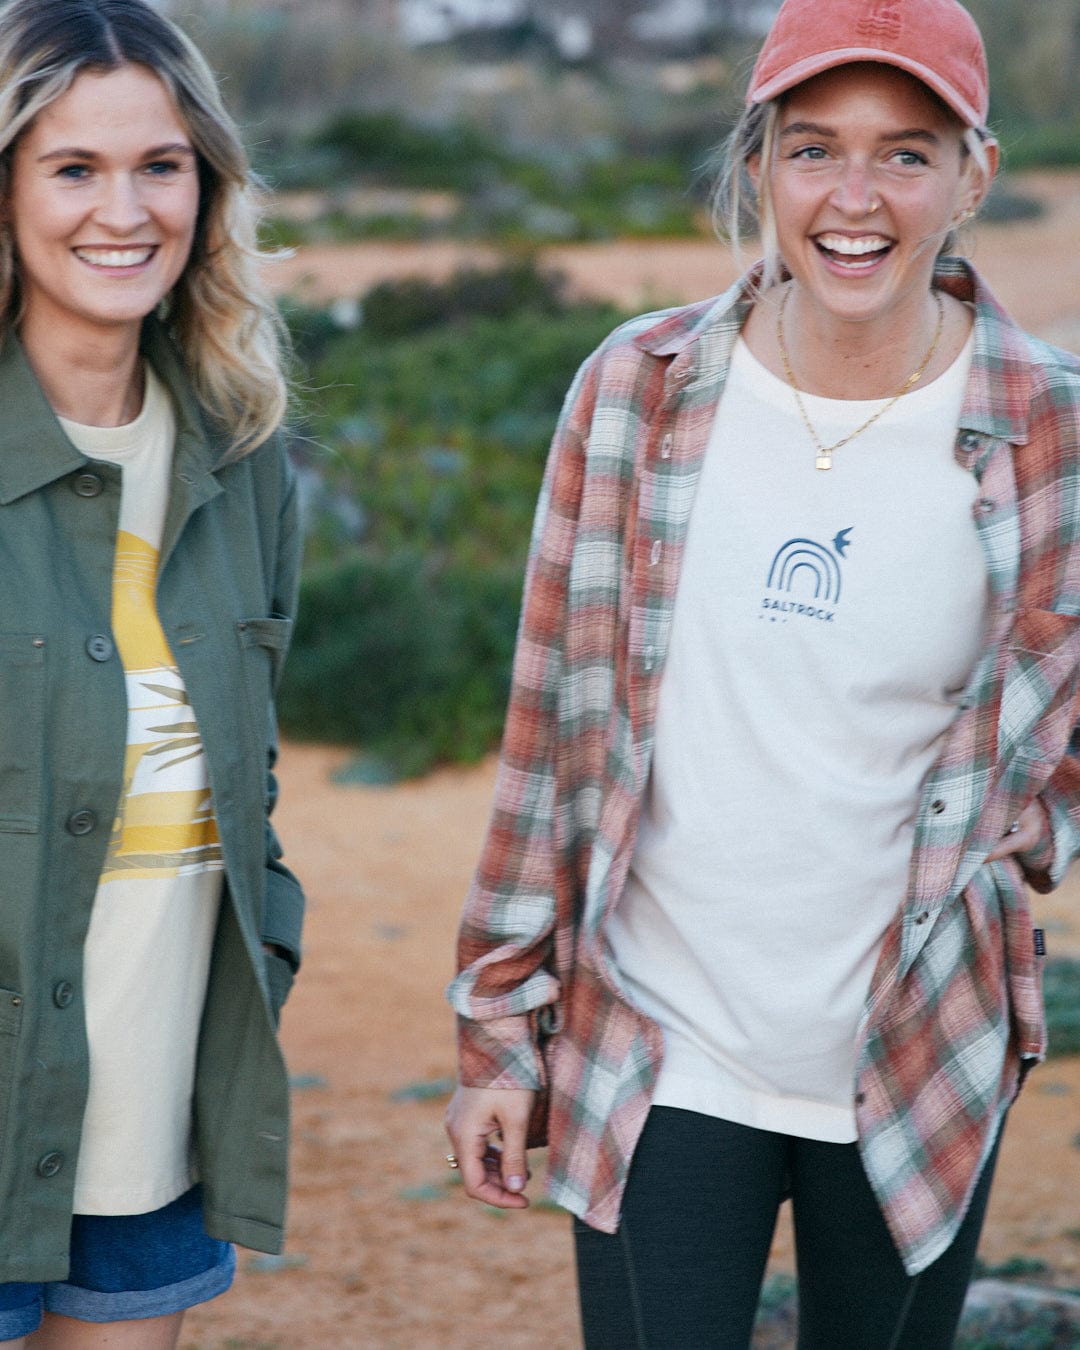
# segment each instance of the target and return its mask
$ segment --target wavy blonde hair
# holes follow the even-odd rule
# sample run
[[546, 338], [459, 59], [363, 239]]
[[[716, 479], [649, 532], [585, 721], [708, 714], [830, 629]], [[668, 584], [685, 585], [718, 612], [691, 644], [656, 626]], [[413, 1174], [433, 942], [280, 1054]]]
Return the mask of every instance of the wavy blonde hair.
[[[288, 344], [282, 320], [258, 272], [258, 188], [237, 129], [222, 102], [214, 75], [188, 36], [141, 0], [12, 0], [0, 10], [0, 203], [7, 204], [14, 146], [40, 112], [64, 93], [82, 71], [108, 72], [128, 63], [146, 66], [164, 82], [189, 132], [197, 157], [200, 190], [198, 215], [191, 254], [165, 306], [166, 322], [179, 347], [199, 402], [230, 437], [229, 457], [238, 459], [264, 442], [281, 422], [289, 402], [284, 360]], [[0, 343], [19, 322], [21, 304], [18, 263], [9, 226], [0, 226]]]

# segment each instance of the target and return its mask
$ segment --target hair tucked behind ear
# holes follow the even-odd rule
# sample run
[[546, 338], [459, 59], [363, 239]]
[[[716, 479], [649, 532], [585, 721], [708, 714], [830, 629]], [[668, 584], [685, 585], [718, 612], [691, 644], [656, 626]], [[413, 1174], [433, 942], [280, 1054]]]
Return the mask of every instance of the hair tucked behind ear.
[[[779, 106], [776, 101], [747, 106], [727, 139], [721, 153], [720, 175], [713, 196], [713, 221], [717, 232], [727, 238], [740, 261], [743, 229], [746, 222], [752, 222], [759, 230], [764, 258], [764, 269], [760, 284], [762, 291], [781, 279], [782, 267], [769, 189], [769, 166], [774, 155]], [[760, 165], [759, 186], [756, 192], [748, 168], [755, 158]]]
[[[0, 9], [0, 204], [9, 200], [12, 151], [19, 138], [42, 110], [67, 90], [82, 71], [108, 72], [130, 62], [150, 68], [168, 89], [192, 139], [198, 162], [201, 201], [190, 258], [166, 305], [166, 321], [177, 342], [200, 403], [231, 437], [231, 457], [242, 457], [267, 439], [285, 415], [288, 399], [284, 369], [287, 344], [284, 326], [258, 271], [258, 190], [235, 123], [224, 107], [212, 71], [189, 38], [142, 0], [14, 0]], [[0, 342], [18, 322], [20, 306], [18, 269], [10, 226], [0, 227]]]

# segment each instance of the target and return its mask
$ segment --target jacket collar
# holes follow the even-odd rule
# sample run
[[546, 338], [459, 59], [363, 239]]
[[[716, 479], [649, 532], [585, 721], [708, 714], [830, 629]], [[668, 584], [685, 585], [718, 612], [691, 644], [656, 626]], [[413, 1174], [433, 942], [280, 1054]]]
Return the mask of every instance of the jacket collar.
[[[964, 259], [949, 257], [940, 259], [935, 272], [935, 283], [948, 293], [975, 307], [975, 348], [966, 396], [960, 419], [960, 429], [1019, 445], [1027, 444], [1033, 381], [1033, 366], [1030, 340], [1008, 315], [972, 266]], [[763, 268], [760, 262], [722, 296], [663, 313], [656, 323], [636, 335], [637, 346], [654, 356], [689, 362], [697, 379], [723, 373], [735, 340], [753, 303]]]
[[[9, 334], [0, 350], [0, 500], [2, 507], [79, 469], [88, 462], [65, 435], [32, 370], [17, 336]], [[209, 431], [177, 351], [159, 322], [153, 318], [144, 321], [141, 350], [171, 394], [177, 417], [175, 468], [195, 480], [219, 467], [226, 445]]]

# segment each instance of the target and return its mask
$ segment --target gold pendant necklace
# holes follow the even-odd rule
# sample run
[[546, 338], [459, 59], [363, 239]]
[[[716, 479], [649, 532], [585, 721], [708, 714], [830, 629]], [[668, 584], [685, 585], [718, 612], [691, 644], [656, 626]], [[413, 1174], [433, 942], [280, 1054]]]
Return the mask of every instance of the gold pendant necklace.
[[796, 382], [784, 340], [783, 315], [792, 289], [788, 288], [785, 292], [777, 313], [777, 341], [786, 377], [792, 390], [801, 419], [815, 447], [815, 467], [819, 470], [831, 470], [833, 453], [847, 445], [877, 422], [906, 393], [923, 377], [937, 349], [943, 331], [945, 311], [941, 296], [935, 289], [932, 293], [937, 304], [937, 324], [932, 342], [923, 360], [894, 395], [853, 431], [830, 446], [825, 446], [811, 423]]

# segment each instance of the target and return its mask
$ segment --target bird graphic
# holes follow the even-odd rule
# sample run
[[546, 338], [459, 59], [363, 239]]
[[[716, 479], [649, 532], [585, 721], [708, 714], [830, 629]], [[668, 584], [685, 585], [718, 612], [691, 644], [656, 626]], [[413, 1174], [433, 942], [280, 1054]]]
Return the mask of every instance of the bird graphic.
[[851, 541], [849, 537], [852, 533], [853, 527], [849, 527], [842, 530], [835, 535], [831, 541], [834, 549], [837, 555], [842, 558], [846, 555], [846, 550], [850, 547]]

